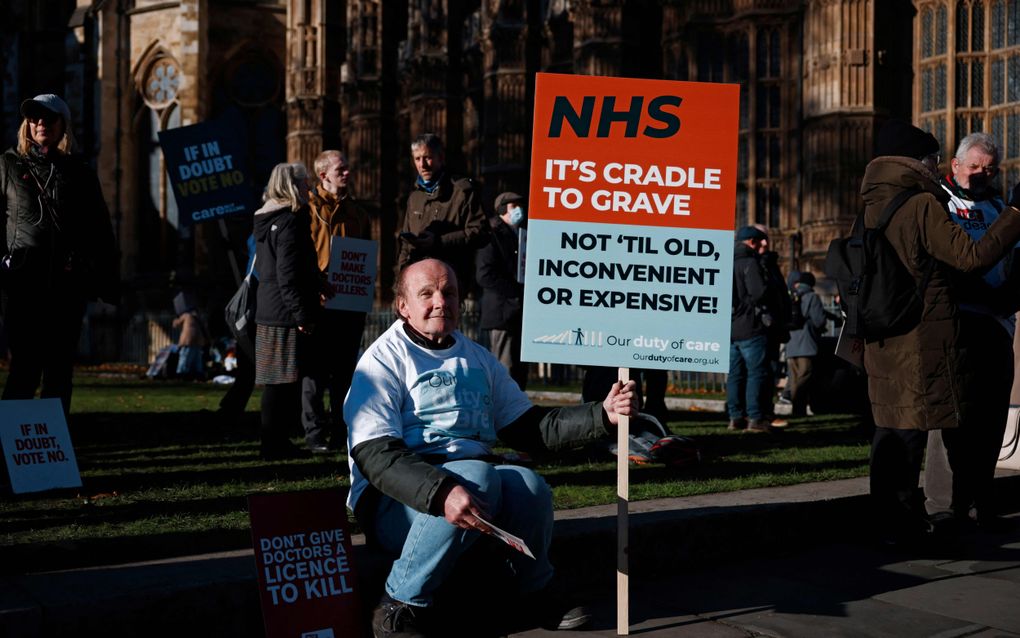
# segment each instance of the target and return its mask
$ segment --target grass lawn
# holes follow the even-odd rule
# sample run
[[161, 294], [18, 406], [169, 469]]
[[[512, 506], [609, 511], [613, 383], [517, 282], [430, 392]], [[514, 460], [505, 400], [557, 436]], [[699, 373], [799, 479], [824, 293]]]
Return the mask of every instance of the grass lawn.
[[[208, 410], [215, 410], [226, 386], [152, 381], [127, 377], [111, 378], [78, 373], [70, 426], [83, 483], [82, 489], [37, 495], [7, 496], [0, 499], [0, 563], [9, 570], [44, 569], [144, 559], [250, 546], [246, 496], [258, 492], [283, 492], [348, 484], [346, 456], [266, 463], [258, 458], [258, 395], [254, 396], [244, 419], [238, 423], [220, 423]], [[868, 442], [855, 416], [818, 416], [796, 421], [789, 430], [773, 435], [728, 432], [724, 415], [706, 412], [673, 412], [668, 426], [673, 432], [695, 438], [704, 456], [701, 465], [686, 470], [632, 465], [630, 494], [633, 501], [861, 476], [867, 473]], [[536, 466], [552, 488], [557, 509], [615, 503], [615, 461], [601, 450], [584, 449], [560, 455]]]

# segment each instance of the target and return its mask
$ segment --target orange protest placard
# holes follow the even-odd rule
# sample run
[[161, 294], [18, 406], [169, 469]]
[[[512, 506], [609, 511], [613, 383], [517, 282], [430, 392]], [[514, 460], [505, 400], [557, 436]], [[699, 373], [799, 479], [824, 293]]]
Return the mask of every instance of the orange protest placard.
[[547, 74], [537, 75], [536, 94], [547, 99], [536, 99], [531, 180], [530, 219], [733, 230], [737, 161], [735, 139], [739, 89], [737, 85]]
[[538, 74], [536, 86], [521, 360], [572, 364], [721, 372], [727, 371], [736, 190], [739, 86], [724, 84]]

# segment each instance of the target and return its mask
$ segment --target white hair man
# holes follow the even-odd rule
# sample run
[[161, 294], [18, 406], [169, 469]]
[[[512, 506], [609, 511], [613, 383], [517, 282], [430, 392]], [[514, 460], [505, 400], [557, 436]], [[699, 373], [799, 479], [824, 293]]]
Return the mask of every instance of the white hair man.
[[[636, 416], [637, 402], [632, 383], [614, 385], [604, 401], [560, 408], [535, 407], [492, 353], [457, 331], [459, 302], [456, 276], [450, 265], [428, 258], [404, 268], [397, 281], [395, 308], [399, 318], [369, 347], [359, 361], [345, 405], [345, 417], [349, 425], [351, 485], [348, 502], [368, 536], [397, 557], [387, 577], [383, 599], [374, 611], [372, 623], [375, 637], [419, 636], [430, 615], [436, 590], [448, 580], [456, 563], [489, 528], [487, 521], [523, 538], [534, 554], [534, 560], [521, 554], [511, 558], [516, 588], [525, 597], [514, 613], [544, 611], [542, 618], [554, 627], [574, 630], [590, 618], [584, 608], [565, 604], [547, 591], [554, 572], [548, 558], [553, 518], [551, 491], [540, 476], [529, 469], [501, 462], [491, 446], [500, 444], [535, 453], [595, 439], [614, 429], [621, 415]], [[449, 635], [456, 627], [448, 627], [435, 635]]]
[[[960, 344], [964, 359], [967, 389], [976, 397], [958, 428], [931, 431], [928, 438], [925, 471], [926, 509], [936, 527], [958, 532], [975, 521], [985, 527], [999, 525], [992, 500], [992, 480], [1007, 418], [1013, 371], [1012, 345], [1015, 328], [1015, 313], [1020, 307], [1020, 292], [1014, 258], [1007, 257], [982, 273], [960, 274], [954, 282], [953, 291], [960, 304]], [[940, 184], [949, 196], [949, 216], [976, 241], [982, 238], [1007, 205], [992, 182], [998, 173], [1000, 152], [993, 138], [985, 133], [977, 132], [964, 137], [950, 163], [951, 172], [941, 178]]]

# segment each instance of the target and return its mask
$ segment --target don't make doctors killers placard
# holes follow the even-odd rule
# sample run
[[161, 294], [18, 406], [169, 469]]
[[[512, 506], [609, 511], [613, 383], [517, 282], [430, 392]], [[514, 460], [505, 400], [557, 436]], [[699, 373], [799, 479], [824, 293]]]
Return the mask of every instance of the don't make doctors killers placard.
[[522, 348], [524, 361], [720, 372], [728, 370], [739, 89], [736, 85], [543, 74], [537, 75]]

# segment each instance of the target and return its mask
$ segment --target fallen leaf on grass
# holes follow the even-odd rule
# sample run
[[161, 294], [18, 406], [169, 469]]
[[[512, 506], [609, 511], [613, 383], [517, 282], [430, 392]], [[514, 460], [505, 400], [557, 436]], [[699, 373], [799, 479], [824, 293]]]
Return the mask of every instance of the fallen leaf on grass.
[[90, 505], [99, 500], [118, 497], [119, 493], [116, 491], [108, 493], [100, 493], [90, 496], [83, 496], [78, 493], [76, 497], [81, 500], [83, 505]]

